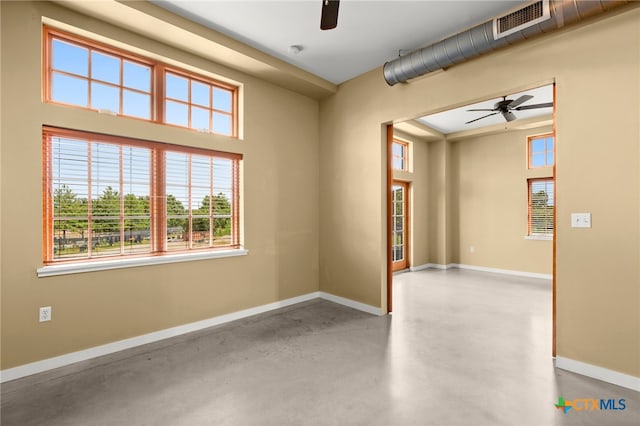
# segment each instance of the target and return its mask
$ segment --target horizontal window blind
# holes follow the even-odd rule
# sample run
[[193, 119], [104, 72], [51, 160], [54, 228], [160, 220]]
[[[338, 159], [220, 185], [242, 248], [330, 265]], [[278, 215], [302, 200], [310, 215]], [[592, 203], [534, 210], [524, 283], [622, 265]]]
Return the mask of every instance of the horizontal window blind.
[[554, 231], [554, 210], [555, 206], [554, 197], [554, 183], [553, 179], [529, 179], [528, 184], [529, 206], [528, 235], [553, 235]]
[[43, 131], [43, 171], [44, 235], [43, 251], [45, 263], [60, 261], [86, 260], [117, 256], [145, 255], [199, 249], [233, 248], [239, 246], [239, 167], [240, 155], [61, 129], [45, 127]]

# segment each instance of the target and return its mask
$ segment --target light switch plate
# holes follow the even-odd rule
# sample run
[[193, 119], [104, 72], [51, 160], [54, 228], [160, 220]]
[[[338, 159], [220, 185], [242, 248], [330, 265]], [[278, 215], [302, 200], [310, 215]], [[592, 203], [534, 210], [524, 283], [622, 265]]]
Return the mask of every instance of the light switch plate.
[[51, 319], [52, 310], [51, 306], [46, 306], [48, 307], [43, 307], [39, 308], [39, 322], [43, 322], [50, 321]]
[[591, 228], [591, 213], [571, 213], [571, 226], [574, 228]]

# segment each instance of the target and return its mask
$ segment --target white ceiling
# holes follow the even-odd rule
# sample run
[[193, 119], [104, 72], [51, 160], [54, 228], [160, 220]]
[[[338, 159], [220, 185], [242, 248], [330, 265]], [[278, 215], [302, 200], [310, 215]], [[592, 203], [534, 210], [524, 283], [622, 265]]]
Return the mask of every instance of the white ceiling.
[[[400, 1], [342, 0], [339, 9], [338, 28], [324, 32], [319, 29], [322, 0], [288, 0], [283, 1], [263, 0], [150, 0], [155, 4], [211, 28], [334, 83], [341, 83], [377, 67], [398, 56], [398, 50], [410, 51], [430, 44], [492, 18], [497, 14], [517, 7], [524, 0], [442, 0]], [[291, 45], [302, 46], [302, 50], [297, 56], [288, 52]]]
[[[494, 108], [495, 103], [501, 101], [502, 98], [489, 99], [489, 100], [421, 117], [416, 120], [421, 123], [444, 134], [448, 134], [475, 129], [488, 126], [507, 123], [501, 114], [494, 115], [468, 124], [464, 124], [471, 120], [481, 117], [491, 112], [469, 112], [468, 109], [490, 109]], [[505, 93], [507, 99], [515, 100], [523, 95], [531, 95], [535, 97], [522, 104], [522, 106], [553, 102], [553, 84], [541, 87], [527, 90], [522, 92], [514, 93]], [[550, 115], [553, 111], [552, 107], [528, 110], [516, 111], [513, 112], [517, 119], [530, 119], [536, 117], [541, 117]]]

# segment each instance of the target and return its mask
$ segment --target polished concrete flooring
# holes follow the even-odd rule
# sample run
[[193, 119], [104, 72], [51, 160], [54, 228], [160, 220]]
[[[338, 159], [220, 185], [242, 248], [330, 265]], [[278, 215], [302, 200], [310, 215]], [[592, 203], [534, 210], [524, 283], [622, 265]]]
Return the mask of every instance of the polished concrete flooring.
[[[554, 368], [551, 353], [551, 293], [549, 281], [458, 270], [438, 271], [429, 270], [395, 275], [395, 312], [392, 316], [377, 317], [319, 299], [188, 335], [4, 384], [2, 388], [2, 425], [168, 425], [628, 425], [640, 425], [640, 393]], [[585, 398], [626, 399], [626, 411], [570, 411], [566, 414], [554, 407], [560, 395], [567, 399]]]

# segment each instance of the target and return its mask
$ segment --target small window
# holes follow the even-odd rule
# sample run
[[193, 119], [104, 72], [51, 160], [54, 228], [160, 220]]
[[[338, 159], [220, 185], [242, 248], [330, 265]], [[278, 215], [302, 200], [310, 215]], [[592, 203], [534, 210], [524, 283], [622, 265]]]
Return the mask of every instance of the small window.
[[398, 140], [394, 140], [392, 144], [392, 168], [395, 170], [404, 171], [408, 171], [408, 143], [403, 141]]
[[49, 34], [49, 74], [47, 98], [50, 101], [149, 120], [152, 119], [152, 87], [153, 65], [100, 49], [92, 45], [79, 43], [59, 35]]
[[63, 129], [43, 128], [44, 154], [44, 235], [43, 248], [45, 265], [62, 261], [92, 260], [137, 255], [160, 255], [171, 252], [239, 247], [239, 169], [240, 155]]
[[528, 146], [529, 168], [549, 167], [554, 165], [554, 134], [546, 134], [544, 135], [534, 136], [528, 138]]
[[528, 236], [552, 236], [554, 232], [554, 179], [528, 179]]
[[231, 136], [235, 133], [234, 127], [235, 91], [231, 88], [222, 86], [211, 81], [207, 81], [180, 73], [165, 71], [165, 116], [164, 120], [166, 123], [190, 128], [201, 131]]

